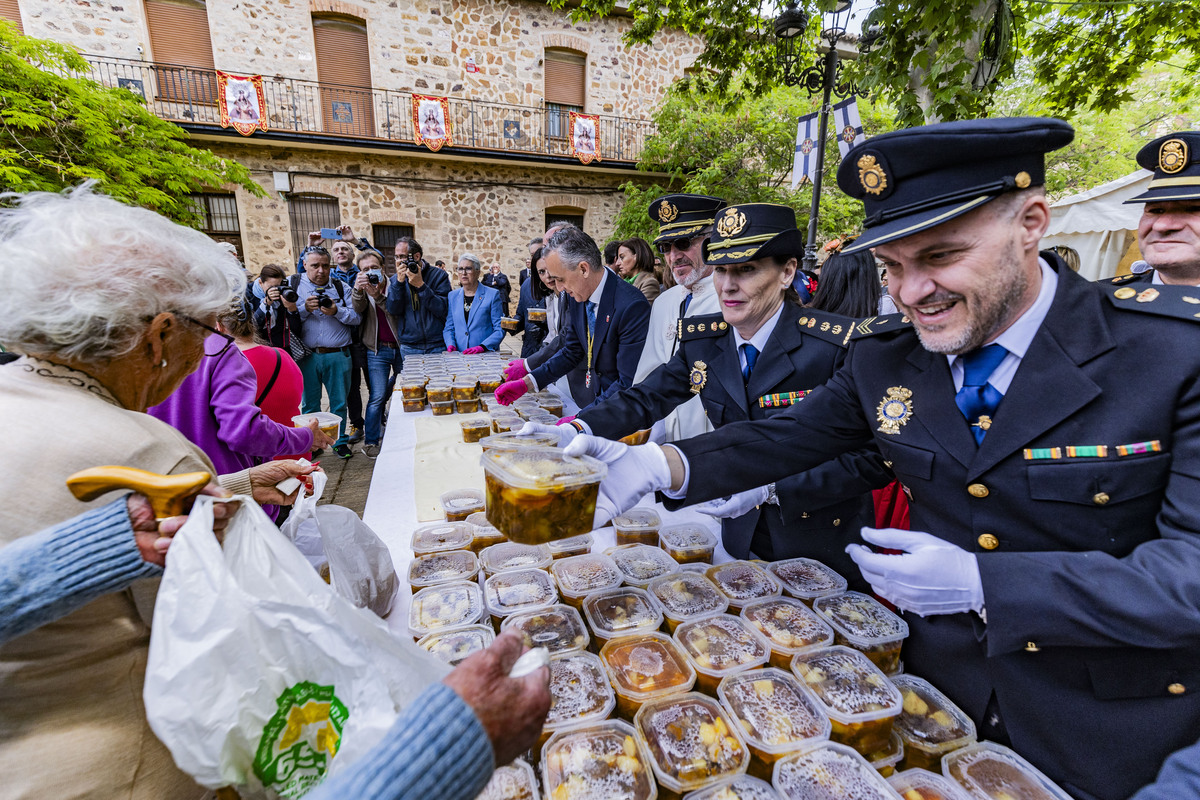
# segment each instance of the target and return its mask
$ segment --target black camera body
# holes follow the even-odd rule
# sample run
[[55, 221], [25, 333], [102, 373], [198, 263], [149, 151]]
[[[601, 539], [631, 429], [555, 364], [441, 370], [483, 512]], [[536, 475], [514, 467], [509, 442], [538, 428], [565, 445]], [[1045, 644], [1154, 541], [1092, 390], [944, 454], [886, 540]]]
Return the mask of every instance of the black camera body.
[[373, 274], [367, 274], [368, 283], [371, 285], [378, 285], [380, 282], [380, 276]]
[[297, 291], [291, 288], [284, 288], [281, 292], [282, 299], [293, 304], [297, 303], [299, 299]]
[[404, 265], [407, 270], [411, 273], [418, 273], [421, 268], [420, 260], [410, 257], [405, 260]]
[[318, 306], [324, 309], [333, 307], [334, 303], [332, 299], [325, 295], [325, 289], [318, 289], [314, 292], [318, 297]]

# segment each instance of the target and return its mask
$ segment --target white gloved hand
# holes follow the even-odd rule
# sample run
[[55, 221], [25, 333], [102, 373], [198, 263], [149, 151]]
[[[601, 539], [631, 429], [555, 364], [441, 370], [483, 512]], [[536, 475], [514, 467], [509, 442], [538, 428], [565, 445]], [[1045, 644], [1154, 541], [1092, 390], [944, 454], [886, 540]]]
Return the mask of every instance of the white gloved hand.
[[900, 608], [923, 616], [983, 611], [984, 601], [982, 582], [975, 554], [927, 533], [890, 528], [878, 529], [863, 527], [862, 539], [879, 547], [907, 551], [902, 554], [879, 554], [862, 545], [848, 545], [846, 550], [874, 591]]
[[647, 494], [670, 487], [671, 483], [670, 468], [661, 447], [655, 444], [632, 446], [594, 436], [581, 434], [573, 439], [564, 451], [567, 456], [587, 455], [608, 464], [608, 475], [601, 484], [593, 528], [603, 527], [612, 519], [635, 505]]
[[575, 438], [580, 435], [578, 429], [569, 424], [561, 425], [548, 425], [531, 422], [527, 422], [519, 431], [519, 435], [542, 434], [552, 434], [558, 437], [558, 446], [564, 448]]
[[694, 506], [694, 510], [718, 519], [739, 517], [747, 513], [755, 508], [768, 502], [769, 496], [769, 489], [766, 485], [725, 497], [712, 500]]

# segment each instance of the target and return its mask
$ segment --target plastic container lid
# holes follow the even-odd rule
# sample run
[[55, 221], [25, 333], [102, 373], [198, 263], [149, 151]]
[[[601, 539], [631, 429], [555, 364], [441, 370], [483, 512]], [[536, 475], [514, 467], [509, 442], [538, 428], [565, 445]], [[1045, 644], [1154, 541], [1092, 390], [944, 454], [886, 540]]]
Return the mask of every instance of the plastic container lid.
[[509, 570], [531, 568], [544, 569], [549, 566], [553, 559], [552, 553], [546, 545], [524, 545], [512, 542], [504, 542], [487, 547], [480, 554], [480, 560], [483, 570], [489, 575]]
[[486, 580], [484, 591], [486, 606], [489, 613], [501, 617], [522, 611], [546, 607], [555, 604], [558, 599], [554, 583], [547, 573], [538, 569], [524, 569], [504, 572], [493, 575]]
[[890, 767], [894, 768], [904, 757], [905, 747], [903, 740], [894, 730], [885, 748], [870, 754], [866, 757], [868, 761], [877, 771], [882, 772]]
[[482, 593], [477, 583], [465, 580], [428, 587], [417, 592], [412, 597], [409, 618], [409, 630], [417, 638], [423, 637], [431, 632], [478, 623], [482, 617], [484, 609]]
[[786, 800], [898, 800], [898, 796], [885, 779], [859, 754], [851, 748], [832, 742], [822, 742], [776, 762], [772, 783]]
[[638, 702], [669, 694], [689, 691], [694, 684], [696, 675], [687, 658], [674, 640], [661, 632], [648, 632], [611, 639], [601, 648], [600, 657], [617, 693]]
[[899, 715], [902, 704], [900, 692], [878, 668], [861, 652], [841, 645], [798, 654], [793, 661], [793, 671], [824, 707], [831, 719], [842, 724], [853, 724]]
[[540, 796], [535, 772], [527, 762], [521, 759], [517, 759], [509, 764], [495, 769], [489, 782], [475, 800], [539, 800]]
[[680, 624], [673, 636], [687, 655], [690, 662], [697, 672], [719, 679], [727, 675], [743, 672], [765, 664], [769, 659], [771, 651], [768, 642], [741, 618], [726, 613]]
[[[546, 800], [599, 800], [606, 797], [615, 800], [654, 800], [657, 796], [657, 788], [649, 764], [650, 758], [644, 744], [638, 740], [632, 725], [621, 720], [607, 720], [566, 727], [554, 733], [542, 748], [541, 755]], [[561, 792], [557, 791], [561, 785], [571, 787]]]
[[678, 563], [659, 547], [642, 544], [631, 544], [614, 547], [604, 552], [612, 558], [624, 577], [624, 582], [632, 586], [644, 587], [660, 576], [678, 571]]
[[661, 626], [663, 618], [662, 612], [644, 589], [633, 587], [620, 587], [587, 595], [583, 607], [588, 624], [598, 637], [606, 639], [647, 631], [655, 631]]
[[933, 773], [923, 769], [915, 768], [896, 773], [888, 778], [888, 783], [905, 800], [973, 800], [954, 781], [942, 775]]
[[[528, 447], [557, 447], [559, 442], [558, 438], [555, 434], [545, 433], [521, 434], [515, 431], [501, 433], [495, 433], [481, 440], [481, 444], [485, 452], [495, 449], [520, 449]], [[508, 416], [497, 416], [493, 413], [493, 418], [504, 419]], [[515, 418], [516, 414], [509, 413]]]
[[706, 572], [707, 577], [729, 598], [731, 607], [740, 609], [747, 602], [762, 598], [782, 595], [782, 586], [765, 568], [748, 561], [733, 561], [711, 567]]
[[413, 532], [411, 539], [411, 547], [415, 555], [419, 555], [450, 550], [464, 549], [470, 546], [474, 536], [473, 526], [464, 522], [437, 522], [418, 526]]
[[687, 693], [648, 700], [638, 711], [633, 722], [639, 737], [646, 743], [655, 777], [665, 789], [680, 793], [702, 788], [721, 779], [746, 772], [751, 754], [740, 734], [739, 726], [715, 700], [697, 692]]
[[819, 561], [805, 558], [794, 558], [771, 563], [768, 568], [782, 584], [785, 592], [791, 596], [810, 601], [817, 598], [845, 592], [848, 584], [845, 578]]
[[841, 594], [819, 598], [813, 601], [813, 610], [828, 622], [835, 632], [840, 635], [854, 648], [876, 647], [901, 641], [909, 635], [909, 628], [906, 622], [872, 597], [855, 591], [848, 591]]
[[599, 554], [586, 554], [557, 560], [551, 564], [550, 569], [558, 583], [559, 588], [564, 596], [574, 598], [620, 585], [624, 577], [610, 556]]
[[679, 622], [726, 612], [728, 605], [728, 599], [717, 587], [702, 574], [689, 571], [681, 571], [676, 573], [660, 577], [649, 584], [648, 590], [663, 610], [665, 616]]
[[473, 653], [484, 649], [494, 641], [495, 634], [491, 624], [477, 624], [434, 632], [423, 637], [416, 644], [444, 662], [454, 666]]
[[732, 778], [723, 779], [705, 788], [691, 792], [684, 796], [683, 800], [780, 800], [780, 796], [770, 784], [758, 778], [748, 775], [740, 775]]
[[765, 753], [778, 754], [796, 750], [807, 742], [829, 739], [831, 724], [823, 709], [800, 684], [792, 674], [776, 668], [766, 668], [725, 677], [718, 687], [718, 696], [723, 706], [738, 723], [747, 742], [753, 747]]
[[924, 679], [911, 675], [896, 675], [891, 680], [902, 694], [902, 712], [893, 725], [903, 739], [906, 747], [936, 757], [973, 743], [976, 738], [976, 728], [974, 722], [946, 696]]
[[484, 492], [478, 489], [464, 488], [443, 493], [440, 498], [442, 506], [446, 514], [468, 514], [483, 510], [485, 506]]
[[511, 627], [521, 629], [528, 647], [544, 647], [552, 654], [585, 650], [590, 642], [590, 636], [578, 611], [572, 607], [564, 604], [556, 604], [545, 608], [515, 613], [505, 618], [501, 624], [502, 631]]
[[561, 490], [601, 482], [607, 474], [606, 464], [588, 456], [573, 457], [567, 456], [560, 449], [553, 447], [525, 447], [518, 450], [494, 450], [484, 454], [482, 461], [485, 472], [510, 487], [518, 489], [541, 490]]
[[544, 730], [551, 732], [580, 723], [606, 719], [616, 706], [616, 699], [599, 656], [586, 652], [570, 652], [553, 656], [550, 661], [550, 682], [551, 706], [544, 723]]
[[490, 430], [491, 427], [490, 420], [483, 418], [476, 418], [472, 419], [465, 419], [460, 421], [460, 427], [464, 429], [477, 430]]
[[661, 518], [657, 511], [651, 508], [635, 507], [612, 519], [612, 526], [618, 530], [636, 532], [640, 532], [659, 529], [661, 525]]
[[421, 587], [454, 581], [474, 579], [479, 571], [479, 561], [475, 554], [469, 550], [454, 550], [415, 557], [410, 565], [408, 580], [413, 587]]
[[743, 607], [740, 615], [761, 634], [767, 638], [775, 652], [790, 655], [831, 645], [834, 637], [833, 631], [819, 616], [800, 600], [788, 597], [773, 597], [750, 602]]
[[987, 741], [945, 754], [942, 760], [943, 773], [956, 781], [976, 798], [991, 800], [1003, 798], [1017, 798], [1021, 800], [1070, 800], [1070, 796], [1030, 763], [1009, 748]]
[[664, 548], [676, 551], [683, 554], [697, 554], [713, 550], [717, 544], [717, 537], [707, 528], [701, 525], [687, 523], [662, 527], [659, 531], [660, 542]]
[[306, 414], [300, 414], [292, 417], [293, 424], [299, 427], [307, 426], [311, 420], [316, 419], [320, 427], [324, 427], [335, 424], [340, 424], [342, 420], [339, 415], [323, 411], [319, 411]]
[[593, 545], [593, 538], [591, 533], [579, 536], [551, 541], [546, 544], [552, 554], [556, 556], [584, 554], [590, 551]]

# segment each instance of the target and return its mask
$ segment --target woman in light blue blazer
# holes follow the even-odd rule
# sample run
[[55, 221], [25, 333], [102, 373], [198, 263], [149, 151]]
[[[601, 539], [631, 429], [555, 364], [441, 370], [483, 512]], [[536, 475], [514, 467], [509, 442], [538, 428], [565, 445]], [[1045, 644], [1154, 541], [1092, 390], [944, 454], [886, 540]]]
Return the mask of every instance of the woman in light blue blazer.
[[449, 309], [444, 329], [444, 341], [448, 351], [460, 351], [471, 354], [497, 349], [505, 334], [500, 326], [502, 302], [500, 292], [479, 283], [482, 262], [472, 253], [463, 253], [458, 260], [457, 273], [461, 287], [450, 292], [448, 300]]

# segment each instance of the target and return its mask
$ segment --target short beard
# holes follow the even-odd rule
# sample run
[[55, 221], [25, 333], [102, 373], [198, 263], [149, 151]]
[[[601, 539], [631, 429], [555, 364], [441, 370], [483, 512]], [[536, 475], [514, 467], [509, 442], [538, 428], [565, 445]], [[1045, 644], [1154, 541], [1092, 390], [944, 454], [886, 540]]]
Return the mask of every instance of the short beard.
[[705, 264], [698, 265], [694, 265], [687, 279], [679, 282], [683, 286], [690, 292], [698, 283], [711, 274], [712, 270]]

